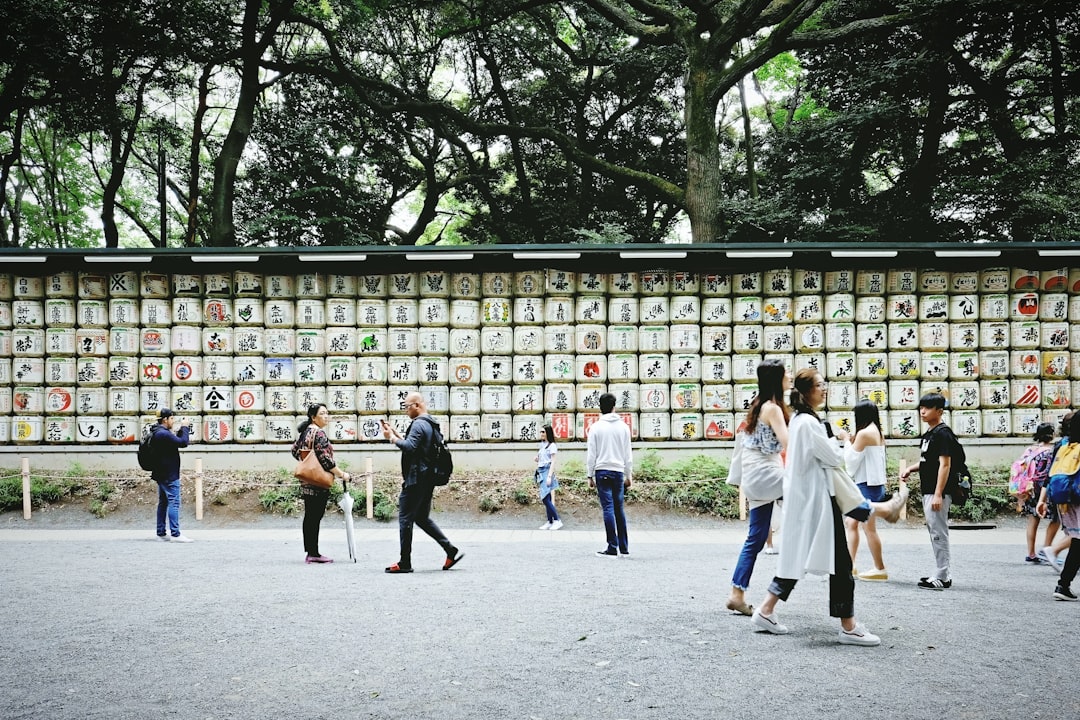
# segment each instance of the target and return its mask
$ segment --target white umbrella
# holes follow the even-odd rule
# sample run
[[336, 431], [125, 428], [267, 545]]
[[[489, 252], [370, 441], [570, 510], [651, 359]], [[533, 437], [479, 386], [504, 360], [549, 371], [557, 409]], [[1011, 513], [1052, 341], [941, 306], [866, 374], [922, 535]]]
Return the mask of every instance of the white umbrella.
[[348, 492], [347, 487], [344, 480], [342, 480], [343, 490], [342, 496], [338, 503], [344, 514], [347, 541], [350, 559], [355, 563], [357, 560], [354, 539], [354, 525], [352, 511], [354, 503], [352, 496]]

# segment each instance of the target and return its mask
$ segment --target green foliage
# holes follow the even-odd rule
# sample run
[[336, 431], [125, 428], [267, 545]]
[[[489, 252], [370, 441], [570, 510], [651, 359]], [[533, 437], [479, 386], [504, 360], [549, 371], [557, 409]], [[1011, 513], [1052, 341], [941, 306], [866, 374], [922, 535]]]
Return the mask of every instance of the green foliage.
[[495, 492], [487, 492], [480, 496], [478, 507], [483, 512], [490, 513], [494, 513], [498, 511], [502, 508], [502, 500]]
[[394, 516], [397, 509], [396, 505], [388, 500], [382, 500], [374, 505], [373, 510], [373, 518], [381, 522], [389, 522]]
[[109, 509], [108, 503], [112, 498], [116, 490], [114, 484], [107, 480], [102, 480], [98, 482], [90, 502], [89, 509], [92, 514], [99, 518], [103, 518], [108, 513]]
[[298, 514], [302, 506], [300, 499], [300, 485], [294, 480], [276, 487], [267, 489], [259, 494], [260, 505], [267, 511], [273, 514], [280, 514], [286, 516], [293, 516]]
[[[45, 504], [57, 502], [81, 489], [83, 485], [78, 476], [60, 479], [47, 478], [31, 475], [31, 503], [33, 507], [39, 507]], [[11, 470], [12, 477], [0, 480], [0, 511], [22, 509], [22, 480], [15, 470]], [[0, 469], [0, 475], [8, 472]]]
[[973, 468], [973, 490], [971, 496], [963, 507], [949, 511], [952, 519], [976, 523], [985, 522], [1000, 516], [1010, 514], [1016, 503], [1015, 497], [1008, 494], [1009, 466], [996, 466], [988, 468]]
[[531, 479], [521, 481], [512, 491], [511, 496], [514, 502], [523, 506], [528, 506], [536, 496], [537, 490], [535, 482]]
[[663, 503], [671, 507], [687, 508], [727, 518], [738, 518], [738, 489], [726, 484], [727, 464], [712, 456], [700, 454], [676, 462], [669, 467], [663, 469], [655, 458], [650, 458], [643, 475], [635, 471], [636, 482], [628, 493], [629, 497]]

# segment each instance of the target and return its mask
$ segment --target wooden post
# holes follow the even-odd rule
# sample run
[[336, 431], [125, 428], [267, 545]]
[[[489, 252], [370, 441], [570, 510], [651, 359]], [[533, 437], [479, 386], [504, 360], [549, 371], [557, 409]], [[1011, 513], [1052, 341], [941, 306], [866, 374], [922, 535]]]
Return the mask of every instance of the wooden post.
[[366, 516], [369, 520], [373, 519], [373, 458], [369, 455], [365, 460], [366, 492]]
[[740, 520], [745, 521], [747, 517], [747, 501], [745, 497], [741, 485], [739, 488], [739, 516]]
[[[900, 521], [907, 521], [907, 502], [902, 507], [900, 513]], [[899, 461], [899, 467], [901, 471], [908, 466], [906, 462], [902, 457]], [[908, 484], [910, 489], [910, 475]]]
[[196, 520], [203, 520], [203, 468], [202, 457], [197, 457], [195, 467], [195, 512]]
[[22, 488], [23, 510], [23, 516], [25, 520], [31, 519], [32, 509], [32, 502], [29, 459], [24, 456], [21, 460]]

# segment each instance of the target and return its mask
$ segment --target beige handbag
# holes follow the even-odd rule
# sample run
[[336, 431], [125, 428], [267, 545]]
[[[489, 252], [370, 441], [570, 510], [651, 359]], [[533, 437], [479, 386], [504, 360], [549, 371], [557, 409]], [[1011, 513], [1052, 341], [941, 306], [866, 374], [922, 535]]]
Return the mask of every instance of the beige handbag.
[[839, 467], [831, 468], [835, 500], [842, 514], [846, 514], [864, 503], [865, 499], [859, 488], [845, 468]]
[[315, 431], [310, 431], [309, 436], [310, 442], [308, 447], [300, 451], [301, 458], [294, 470], [294, 476], [298, 478], [303, 485], [323, 489], [328, 489], [332, 486], [334, 477], [332, 473], [325, 470], [322, 466], [313, 450]]

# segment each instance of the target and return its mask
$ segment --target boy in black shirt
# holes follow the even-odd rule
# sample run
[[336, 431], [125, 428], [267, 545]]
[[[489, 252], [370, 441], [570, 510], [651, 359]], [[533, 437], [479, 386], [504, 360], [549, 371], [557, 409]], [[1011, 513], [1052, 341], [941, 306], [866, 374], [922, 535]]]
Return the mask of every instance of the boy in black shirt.
[[920, 399], [919, 409], [920, 417], [928, 427], [921, 440], [919, 463], [900, 469], [900, 480], [906, 480], [911, 473], [918, 470], [920, 478], [920, 488], [923, 498], [924, 517], [929, 531], [937, 568], [933, 575], [921, 578], [918, 584], [920, 588], [940, 591], [951, 587], [948, 512], [953, 500], [947, 491], [947, 484], [954, 469], [964, 466], [966, 459], [964, 451], [952, 430], [941, 420], [946, 401], [943, 395], [931, 392]]

